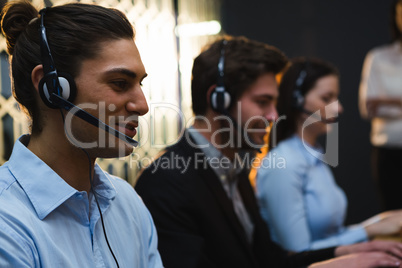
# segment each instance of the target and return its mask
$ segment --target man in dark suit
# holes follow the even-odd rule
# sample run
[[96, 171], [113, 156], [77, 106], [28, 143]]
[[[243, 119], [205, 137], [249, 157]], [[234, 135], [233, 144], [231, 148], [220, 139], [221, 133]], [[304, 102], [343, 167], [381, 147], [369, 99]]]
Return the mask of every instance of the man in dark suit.
[[[275, 106], [278, 95], [278, 90], [276, 76], [287, 66], [287, 59], [282, 52], [274, 47], [241, 37], [234, 38], [226, 37], [213, 43], [195, 59], [193, 67], [192, 89], [193, 109], [196, 116], [193, 126], [186, 130], [178, 142], [170, 147], [141, 174], [135, 187], [153, 216], [159, 237], [159, 250], [166, 268], [182, 268], [203, 267], [209, 268], [295, 267], [304, 266], [319, 261], [352, 252], [378, 250], [393, 250], [402, 257], [402, 248], [400, 243], [374, 243], [325, 249], [318, 251], [290, 255], [271, 241], [268, 230], [260, 215], [254, 193], [248, 179], [248, 175], [255, 153], [264, 143], [263, 138], [270, 123], [278, 118]], [[391, 263], [395, 268], [399, 259], [381, 251], [364, 255], [355, 255], [331, 261], [329, 265], [345, 265], [349, 267], [374, 267], [379, 261]], [[329, 267], [327, 263], [318, 263], [315, 267]], [[352, 265], [357, 262], [359, 266]]]

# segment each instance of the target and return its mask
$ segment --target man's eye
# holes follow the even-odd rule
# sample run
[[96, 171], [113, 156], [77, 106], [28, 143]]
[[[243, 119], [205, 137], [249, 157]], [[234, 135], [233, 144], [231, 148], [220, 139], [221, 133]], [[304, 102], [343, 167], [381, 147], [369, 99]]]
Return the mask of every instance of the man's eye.
[[117, 81], [113, 81], [111, 82], [114, 87], [120, 90], [124, 90], [127, 89], [128, 85], [127, 81], [123, 80], [115, 80]]
[[323, 97], [321, 98], [323, 102], [324, 101], [326, 103], [327, 103], [331, 102], [332, 98], [330, 97]]
[[266, 100], [256, 100], [256, 103], [261, 106], [263, 106], [267, 104], [269, 102]]

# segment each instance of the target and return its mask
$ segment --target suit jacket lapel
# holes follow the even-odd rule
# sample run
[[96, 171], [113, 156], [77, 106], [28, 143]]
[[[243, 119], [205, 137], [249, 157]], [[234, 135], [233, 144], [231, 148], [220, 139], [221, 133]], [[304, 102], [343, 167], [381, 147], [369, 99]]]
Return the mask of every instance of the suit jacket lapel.
[[254, 191], [249, 181], [248, 174], [248, 172], [244, 171], [239, 175], [239, 182], [238, 180], [239, 190], [240, 194], [242, 197], [243, 202], [250, 216], [250, 217], [256, 226], [256, 220], [259, 215], [258, 206]]
[[[204, 169], [204, 163], [198, 163], [200, 164], [197, 169], [197, 164], [193, 163], [198, 172], [205, 183], [210, 190], [213, 194], [217, 202], [226, 218], [235, 235], [239, 238], [240, 242], [244, 247], [249, 254], [251, 259], [255, 261], [254, 255], [252, 252], [252, 248], [247, 240], [246, 235], [244, 229], [239, 220], [234, 210], [233, 204], [224, 189], [219, 179], [215, 173], [209, 165]], [[203, 152], [200, 149], [191, 147], [191, 145], [184, 138], [178, 143], [185, 151], [188, 157], [192, 157], [194, 163], [194, 155], [197, 154], [204, 156]]]

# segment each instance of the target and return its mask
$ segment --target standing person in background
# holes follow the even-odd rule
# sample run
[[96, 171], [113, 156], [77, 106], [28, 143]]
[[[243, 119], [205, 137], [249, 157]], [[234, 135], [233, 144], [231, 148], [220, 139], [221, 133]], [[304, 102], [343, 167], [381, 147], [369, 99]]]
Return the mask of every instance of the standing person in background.
[[[402, 244], [394, 242], [365, 243], [291, 255], [270, 240], [269, 232], [260, 215], [253, 190], [248, 179], [250, 163], [256, 150], [263, 146], [267, 126], [273, 121], [277, 119], [276, 102], [278, 95], [276, 76], [287, 65], [287, 58], [277, 48], [243, 37], [224, 37], [208, 45], [194, 61], [192, 73], [192, 107], [196, 117], [193, 125], [187, 129], [177, 143], [167, 148], [165, 152], [142, 172], [135, 187], [149, 209], [154, 219], [159, 238], [159, 248], [165, 268], [276, 268], [281, 267], [286, 268], [306, 266], [312, 263], [351, 253], [355, 253], [323, 263], [317, 263], [311, 267], [335, 267], [362, 268], [387, 266], [392, 267], [399, 267], [402, 250]], [[383, 252], [393, 252], [393, 257]]]
[[391, 16], [393, 38], [391, 44], [386, 45], [372, 49], [367, 55], [364, 62], [360, 87], [359, 98], [359, 106], [362, 117], [371, 121], [372, 167], [372, 174], [378, 186], [383, 207], [386, 210], [402, 208], [402, 196], [401, 192], [402, 186], [402, 81], [402, 0], [395, 0], [392, 5]]
[[[0, 267], [66, 267], [136, 267], [140, 268], [163, 267], [157, 248], [157, 237], [152, 218], [139, 197], [127, 182], [103, 171], [95, 162], [98, 157], [108, 158], [125, 156], [131, 153], [136, 142], [131, 138], [135, 135], [139, 117], [149, 110], [141, 88], [141, 83], [146, 73], [134, 40], [134, 29], [124, 14], [117, 10], [86, 4], [69, 4], [43, 9], [39, 12], [27, 1], [7, 3], [2, 13], [1, 28], [7, 40], [7, 48], [12, 68], [13, 94], [31, 120], [31, 133], [20, 137], [15, 144], [9, 161], [0, 167]], [[83, 111], [78, 106], [92, 108]], [[97, 118], [106, 118], [105, 124]]]
[[[351, 226], [344, 226], [347, 209], [347, 199], [343, 191], [336, 183], [332, 173], [326, 162], [331, 156], [330, 146], [327, 146], [326, 154], [329, 158], [324, 158], [323, 149], [318, 144], [317, 140], [320, 136], [329, 135], [343, 108], [338, 99], [339, 91], [339, 74], [336, 68], [330, 63], [317, 59], [308, 59], [300, 58], [292, 61], [292, 64], [284, 74], [279, 87], [280, 94], [277, 105], [279, 114], [287, 117], [279, 121], [277, 125], [271, 132], [271, 143], [274, 147], [263, 160], [257, 174], [257, 193], [261, 213], [270, 230], [272, 239], [284, 248], [288, 250], [297, 252], [350, 244], [366, 241], [378, 235], [389, 235], [398, 233], [402, 227], [402, 212], [389, 212], [378, 215], [366, 222]], [[268, 163], [278, 162], [283, 159], [283, 166], [273, 166]]]

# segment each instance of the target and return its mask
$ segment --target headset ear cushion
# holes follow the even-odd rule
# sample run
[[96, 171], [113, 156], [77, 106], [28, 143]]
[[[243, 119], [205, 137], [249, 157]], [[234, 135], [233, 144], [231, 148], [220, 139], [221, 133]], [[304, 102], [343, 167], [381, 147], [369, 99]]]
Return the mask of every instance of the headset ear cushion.
[[224, 111], [228, 110], [231, 104], [231, 97], [229, 93], [222, 87], [218, 87], [214, 89], [214, 90], [211, 94], [210, 101], [212, 109], [216, 111], [221, 113]]
[[[74, 80], [71, 75], [70, 75], [66, 73], [60, 73], [58, 79], [59, 79], [59, 83], [62, 88], [62, 97], [72, 103], [75, 98], [77, 93], [76, 86]], [[59, 107], [51, 102], [50, 97], [51, 93], [49, 91], [45, 82], [45, 77], [40, 80], [39, 85], [39, 93], [42, 100], [47, 106], [54, 109], [59, 108]]]
[[72, 102], [75, 100], [77, 93], [76, 85], [74, 80], [72, 76], [70, 74], [61, 72], [63, 73], [59, 73], [59, 82], [60, 84], [63, 89], [62, 93], [62, 97], [70, 102]]
[[45, 82], [46, 80], [44, 76], [40, 81], [39, 84], [39, 94], [42, 100], [46, 105], [47, 106], [54, 109], [58, 108], [58, 106], [54, 105], [50, 100], [50, 93]]
[[297, 109], [299, 109], [303, 108], [304, 104], [304, 97], [301, 93], [300, 90], [295, 90], [293, 93], [293, 107]]

